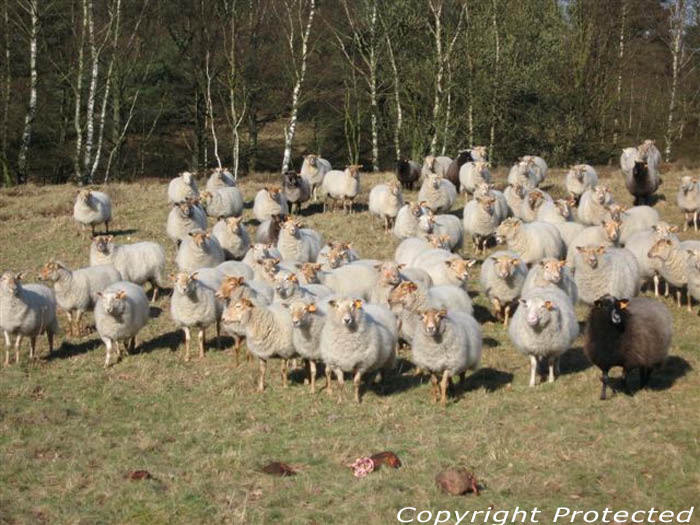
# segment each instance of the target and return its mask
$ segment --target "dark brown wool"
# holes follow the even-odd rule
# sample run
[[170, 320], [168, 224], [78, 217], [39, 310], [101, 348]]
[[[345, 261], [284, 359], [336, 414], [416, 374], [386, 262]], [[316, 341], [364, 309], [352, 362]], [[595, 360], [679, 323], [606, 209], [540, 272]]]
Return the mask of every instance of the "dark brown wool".
[[460, 169], [465, 163], [469, 162], [473, 162], [473, 158], [469, 150], [465, 150], [460, 152], [458, 156], [453, 160], [449, 166], [444, 177], [454, 184], [459, 192], [460, 186], [459, 175]]
[[420, 166], [407, 160], [401, 160], [397, 161], [396, 174], [398, 179], [404, 189], [413, 190], [414, 183], [420, 178], [421, 172]]

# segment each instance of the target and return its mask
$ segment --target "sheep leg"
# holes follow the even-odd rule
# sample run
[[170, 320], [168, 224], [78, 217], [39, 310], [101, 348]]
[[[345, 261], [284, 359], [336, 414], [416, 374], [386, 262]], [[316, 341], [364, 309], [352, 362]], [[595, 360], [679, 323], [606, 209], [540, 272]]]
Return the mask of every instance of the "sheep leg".
[[670, 287], [668, 281], [666, 281], [664, 282], [665, 288], [664, 297], [668, 297], [670, 293]]
[[531, 355], [530, 358], [531, 366], [531, 370], [529, 386], [531, 387], [535, 387], [536, 376], [538, 365], [538, 360], [535, 356]]
[[700, 211], [696, 209], [693, 215], [693, 219], [694, 229], [696, 233], [698, 230], [698, 216], [700, 213]]
[[600, 397], [600, 400], [606, 400], [606, 390], [608, 382], [609, 382], [608, 371], [603, 371], [601, 378], [602, 386]]
[[655, 272], [653, 277], [654, 287], [655, 297], [659, 297], [659, 283], [660, 281], [658, 273]]
[[684, 215], [684, 219], [683, 232], [687, 231], [689, 222], [690, 222], [689, 212], [685, 212]]
[[436, 374], [431, 374], [431, 397], [433, 398], [433, 402], [437, 403], [438, 401], [438, 391], [439, 387], [438, 385], [439, 381]]
[[6, 368], [9, 364], [9, 357], [11, 345], [11, 340], [8, 332], [7, 331], [3, 331], [3, 333], [5, 341], [5, 356], [4, 365]]
[[190, 342], [191, 336], [189, 327], [183, 327], [183, 328], [185, 335], [185, 360], [187, 363], [190, 359]]
[[689, 291], [689, 290], [686, 291], [687, 301], [687, 311], [690, 313], [692, 313], [692, 297]]
[[327, 390], [327, 394], [332, 397], [332, 372], [331, 367], [327, 365], [325, 368], [326, 386]]
[[199, 359], [205, 358], [204, 357], [205, 335], [205, 328], [200, 328], [198, 335]]
[[17, 337], [15, 344], [15, 363], [19, 363], [19, 351], [21, 343], [23, 337], [20, 333]]
[[106, 233], [108, 236], [109, 232], [109, 221], [106, 221], [105, 224]]
[[342, 401], [344, 390], [344, 373], [340, 368], [336, 368], [335, 371], [339, 389], [338, 396], [338, 402]]
[[508, 323], [510, 314], [511, 307], [511, 304], [509, 303], [505, 305], [504, 312], [504, 319], [503, 324], [505, 327]]
[[217, 347], [218, 350], [221, 350], [221, 325], [220, 321], [217, 321], [215, 327], [216, 329]]
[[35, 359], [36, 357], [36, 344], [37, 338], [36, 336], [32, 336], [31, 338], [30, 336], [30, 359]]
[[257, 389], [260, 393], [264, 392], [265, 384], [266, 365], [266, 361], [260, 359], [259, 364], [259, 370], [258, 389]]
[[130, 339], [126, 348], [126, 354], [134, 353], [136, 345], [136, 338], [135, 336]]
[[308, 361], [308, 362], [310, 386], [310, 390], [313, 395], [315, 392], [315, 382], [317, 369], [315, 361], [311, 360]]
[[492, 304], [494, 308], [494, 313], [497, 320], [499, 320], [503, 319], [503, 311], [501, 303], [499, 299], [495, 297], [492, 300]]
[[241, 336], [237, 335], [234, 335], [234, 349], [236, 361], [236, 366], [239, 366], [240, 362], [239, 355], [241, 347], [242, 340]]
[[440, 385], [441, 389], [441, 396], [440, 401], [442, 406], [444, 407], [446, 406], [447, 392], [448, 385], [451, 384], [450, 377], [450, 373], [448, 370], [444, 370], [442, 380]]
[[104, 364], [104, 368], [106, 369], [109, 365], [110, 358], [112, 346], [112, 340], [106, 337], [103, 340], [103, 341], [106, 347], [106, 356]]
[[287, 359], [282, 359], [281, 362], [281, 375], [283, 388], [287, 388], [288, 384], [287, 383], [287, 377], [289, 360]]
[[74, 321], [75, 323], [76, 335], [79, 337], [83, 335], [83, 331], [81, 325], [82, 310], [77, 310], [75, 313]]
[[641, 369], [640, 367], [640, 387], [641, 389], [646, 388], [649, 382], [651, 375], [651, 369], [646, 367], [642, 367]]
[[353, 380], [355, 401], [359, 404], [360, 402], [360, 394], [362, 374], [361, 372], [357, 371], [354, 376]]
[[93, 224], [91, 224], [91, 234], [94, 239], [95, 236], [95, 225]]
[[676, 295], [677, 303], [677, 307], [682, 307], [681, 298], [682, 292], [680, 289], [676, 289]]
[[553, 383], [555, 380], [555, 371], [557, 360], [558, 358], [554, 357], [550, 357], [548, 361], [548, 366], [549, 370], [548, 381], [549, 383]]
[[157, 301], [159, 289], [158, 285], [154, 282], [152, 282], [152, 297], [151, 302], [154, 303]]
[[72, 315], [70, 311], [66, 311], [66, 315], [68, 322], [68, 326], [66, 330], [66, 335], [68, 336], [72, 336], [73, 334], [73, 320]]

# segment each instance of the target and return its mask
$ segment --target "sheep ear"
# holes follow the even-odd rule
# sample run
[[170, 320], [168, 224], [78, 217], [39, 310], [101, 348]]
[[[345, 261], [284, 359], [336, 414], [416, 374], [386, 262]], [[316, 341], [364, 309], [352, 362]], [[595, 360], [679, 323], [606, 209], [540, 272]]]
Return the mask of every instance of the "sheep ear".
[[97, 292], [96, 295], [101, 298], [103, 297], [103, 296], [102, 292]]
[[629, 300], [627, 299], [621, 299], [619, 302], [619, 308], [623, 310], [627, 308], [629, 304]]
[[545, 301], [544, 306], [548, 311], [551, 311], [555, 309], [556, 307], [552, 302], [548, 300], [549, 301]]
[[315, 303], [311, 303], [306, 307], [307, 312], [311, 312], [312, 313], [317, 311], [317, 307], [316, 307]]
[[332, 308], [337, 308], [337, 301], [335, 300], [329, 300], [328, 302], [329, 306], [334, 307]]
[[124, 299], [126, 296], [126, 292], [123, 290], [121, 290], [114, 296], [118, 299]]
[[[16, 274], [15, 277], [16, 280], [23, 280], [27, 274], [29, 272], [23, 271]], [[692, 250], [690, 253], [691, 253], [692, 256]]]
[[600, 246], [596, 248], [596, 253], [600, 255], [604, 254], [606, 252], [606, 248], [604, 246]]
[[444, 263], [446, 266], [450, 267], [452, 262], [452, 260], [445, 260]]
[[585, 248], [582, 246], [576, 246], [577, 251], [580, 253], [585, 253]]
[[467, 267], [473, 267], [477, 262], [477, 260], [473, 259], [469, 259], [471, 260], [467, 260], [466, 263]]
[[363, 304], [363, 301], [360, 299], [356, 299], [353, 303], [354, 307], [358, 309], [362, 308]]
[[188, 276], [188, 280], [190, 280], [191, 281], [196, 279], [198, 275], [198, 272], [196, 271], [194, 272], [193, 272]]
[[564, 267], [566, 265], [566, 261], [564, 260], [560, 260], [562, 261], [558, 261], [556, 264], [560, 269]]
[[669, 231], [673, 233], [677, 233], [679, 231], [679, 227], [675, 225], [674, 225], [669, 228]]
[[447, 313], [447, 309], [445, 308], [443, 308], [438, 311], [438, 315], [442, 318], [446, 317]]
[[544, 267], [546, 266], [546, 263], [542, 260], [541, 260], [538, 262], [539, 266]]
[[401, 270], [406, 267], [406, 264], [404, 263], [402, 263], [398, 265], [398, 269]]
[[170, 280], [174, 282], [176, 279], [176, 274], [172, 273], [170, 273], [168, 277], [169, 277]]
[[520, 299], [519, 300], [519, 304], [523, 306], [523, 307], [527, 307], [528, 302], [527, 301], [527, 300], [522, 298]]

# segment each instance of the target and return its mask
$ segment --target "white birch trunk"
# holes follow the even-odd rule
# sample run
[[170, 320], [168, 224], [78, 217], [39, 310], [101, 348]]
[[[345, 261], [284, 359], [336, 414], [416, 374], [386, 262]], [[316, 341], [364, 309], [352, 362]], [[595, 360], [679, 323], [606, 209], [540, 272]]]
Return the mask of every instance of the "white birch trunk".
[[401, 139], [402, 117], [402, 110], [399, 86], [399, 77], [398, 70], [393, 51], [393, 47], [388, 32], [384, 27], [386, 36], [387, 46], [393, 77], [393, 85], [396, 110], [396, 120], [394, 130], [394, 143], [396, 158], [397, 161], [401, 160]]
[[622, 84], [625, 41], [625, 30], [627, 11], [627, 1], [622, 0], [621, 15], [618, 59], [619, 57], [619, 69], [617, 81], [616, 95], [615, 114], [614, 122], [613, 145], [617, 146], [618, 142], [621, 108]]
[[499, 79], [500, 53], [500, 38], [497, 20], [497, 0], [493, 0], [493, 15], [492, 22], [494, 31], [495, 45], [495, 51], [494, 84], [491, 111], [491, 123], [489, 149], [489, 158], [492, 159], [495, 140], [496, 114], [496, 108], [497, 90]]
[[672, 42], [671, 43], [672, 67], [672, 83], [669, 104], [665, 142], [664, 158], [666, 162], [670, 162], [674, 132], [673, 128], [674, 124], [674, 116], [679, 78], [679, 63], [683, 46], [683, 35], [685, 23], [685, 5], [684, 0], [677, 0], [670, 8]]
[[433, 133], [430, 144], [430, 154], [435, 156], [437, 149], [437, 145], [442, 94], [443, 86], [442, 84], [443, 80], [445, 60], [443, 54], [442, 39], [441, 15], [443, 6], [442, 0], [438, 0], [437, 4], [433, 4], [432, 0], [429, 0], [430, 7], [433, 14], [435, 24], [434, 31], [437, 67], [435, 81], [434, 95], [432, 116], [433, 126]]
[[81, 39], [79, 45], [77, 76], [75, 94], [74, 126], [76, 134], [76, 141], [74, 159], [74, 175], [77, 183], [82, 184], [83, 180], [82, 171], [80, 161], [82, 150], [82, 129], [81, 120], [82, 88], [84, 69], [84, 50], [88, 16], [87, 9], [87, 0], [82, 0], [83, 14], [83, 19], [81, 35]]
[[[310, 5], [308, 17], [305, 29], [302, 35], [301, 47], [300, 66], [295, 68], [295, 74], [296, 78], [292, 94], [292, 102], [291, 113], [288, 125], [285, 128], [285, 143], [282, 167], [283, 172], [288, 169], [291, 159], [291, 152], [297, 124], [300, 95], [307, 67], [308, 42], [315, 12], [315, 0], [310, 0], [309, 5]], [[289, 20], [290, 26], [289, 39], [290, 51], [294, 60], [294, 46], [293, 39], [294, 31], [292, 18], [290, 15]]]
[[2, 92], [3, 115], [1, 135], [1, 143], [4, 175], [6, 184], [10, 182], [8, 179], [9, 173], [6, 160], [7, 152], [7, 141], [9, 121], [9, 111], [11, 96], [11, 43], [9, 15], [8, 5], [10, 0], [6, 0], [3, 4], [4, 42], [4, 53], [5, 65], [3, 72], [3, 94]]
[[443, 136], [443, 141], [441, 151], [441, 155], [446, 155], [448, 137], [449, 135], [449, 129], [451, 117], [452, 101], [452, 69], [450, 64], [448, 61], [447, 67], [448, 85], [447, 90], [445, 114]]
[[30, 92], [28, 108], [25, 118], [24, 126], [18, 158], [18, 183], [26, 183], [28, 175], [27, 171], [28, 157], [28, 153], [31, 142], [32, 130], [36, 114], [37, 98], [37, 49], [38, 23], [38, 0], [31, 0], [27, 3], [31, 18], [30, 41]]
[[92, 157], [92, 153], [94, 133], [94, 113], [96, 93], [98, 77], [99, 59], [96, 47], [94, 32], [93, 4], [92, 0], [88, 0], [88, 37], [92, 64], [91, 69], [91, 78], [88, 95], [86, 113], [86, 129], [85, 146], [83, 164], [83, 168], [87, 184], [93, 184], [92, 175], [90, 171], [90, 165]]
[[232, 0], [229, 15], [231, 18], [230, 33], [231, 43], [229, 53], [230, 76], [229, 81], [229, 102], [231, 117], [232, 139], [232, 171], [235, 181], [238, 177], [240, 156], [240, 139], [239, 128], [245, 115], [245, 103], [242, 110], [239, 114], [236, 102], [236, 89], [238, 78], [238, 74], [236, 56], [236, 18], [234, 14], [236, 7], [236, 0]]
[[216, 133], [213, 110], [213, 105], [211, 95], [211, 82], [210, 59], [210, 54], [207, 50], [205, 69], [207, 83], [206, 94], [206, 101], [208, 118], [212, 135], [214, 149], [213, 153], [216, 160], [218, 168], [221, 169], [222, 165], [218, 150], [218, 139]]
[[369, 68], [371, 114], [372, 163], [374, 173], [379, 171], [378, 131], [377, 118], [378, 111], [377, 94], [377, 64], [376, 35], [377, 13], [377, 0], [373, 0], [372, 5], [370, 33]]

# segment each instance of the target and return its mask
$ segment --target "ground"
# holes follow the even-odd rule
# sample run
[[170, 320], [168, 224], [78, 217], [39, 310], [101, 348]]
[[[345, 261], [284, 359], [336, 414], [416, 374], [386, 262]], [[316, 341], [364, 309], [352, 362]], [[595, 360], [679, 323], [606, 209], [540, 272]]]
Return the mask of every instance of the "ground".
[[[629, 396], [619, 393], [606, 402], [599, 401], [600, 374], [582, 355], [580, 338], [562, 360], [562, 374], [555, 383], [528, 388], [529, 361], [513, 348], [503, 327], [492, 321], [481, 293], [474, 298], [484, 335], [483, 367], [468, 379], [466, 388], [443, 409], [432, 403], [428, 380], [415, 377], [405, 352], [394, 375], [383, 386], [369, 386], [361, 405], [354, 404], [349, 384], [341, 403], [322, 392], [310, 395], [299, 371], [292, 374], [291, 387], [282, 389], [279, 373], [268, 374], [268, 388], [262, 395], [255, 392], [256, 363], [246, 361], [237, 366], [226, 338], [223, 351], [211, 345], [204, 359], [183, 362], [182, 333], [174, 330], [167, 293], [153, 309], [154, 317], [141, 334], [138, 352], [103, 371], [104, 347], [95, 334], [79, 339], [64, 338], [65, 316], [61, 316], [60, 348], [48, 357], [45, 338], [40, 341], [41, 360], [30, 363], [26, 346], [20, 362], [0, 371], [0, 522], [17, 523], [201, 523], [394, 523], [400, 508], [475, 510], [538, 507], [549, 520], [559, 505], [585, 509], [684, 509], [696, 503], [700, 491], [699, 398], [700, 318], [664, 299], [674, 316], [674, 339], [668, 364], [653, 376], [650, 389]], [[0, 269], [29, 270], [27, 281], [34, 282], [44, 262], [53, 256], [74, 267], [88, 264], [89, 239], [71, 220], [74, 186], [30, 186], [0, 190]], [[111, 184], [104, 189], [114, 198], [114, 227], [119, 241], [156, 240], [166, 246], [172, 271], [175, 249], [165, 234], [166, 182], [149, 180], [136, 184]], [[349, 240], [364, 257], [389, 258], [397, 244], [366, 211], [367, 193], [373, 184], [392, 177], [384, 173], [362, 176], [361, 213], [352, 216], [321, 214], [318, 204], [303, 210], [303, 222], [321, 231], [327, 240]], [[483, 491], [481, 496], [451, 497], [438, 492], [433, 478], [444, 466], [465, 465], [475, 472]], [[358, 457], [386, 450], [394, 451], [404, 463], [398, 471], [384, 468], [364, 479], [355, 479], [346, 465]], [[656, 206], [664, 219], [680, 225], [682, 218], [674, 203], [682, 168], [665, 168], [662, 197]], [[619, 171], [601, 167], [602, 183], [609, 184], [618, 200], [630, 205]], [[278, 478], [259, 472], [267, 461], [285, 461], [300, 470], [296, 477]], [[239, 182], [248, 200], [274, 176], [255, 175]], [[543, 188], [561, 197], [563, 170], [552, 170]], [[153, 478], [136, 482], [127, 478], [134, 470], [147, 470]], [[477, 267], [469, 290], [479, 292]], [[498, 170], [496, 183], [503, 186], [506, 171]], [[585, 320], [586, 308], [578, 307], [578, 320]], [[471, 244], [465, 243], [465, 256], [472, 253]], [[699, 237], [688, 231], [682, 238]], [[461, 200], [454, 212], [461, 216]]]

